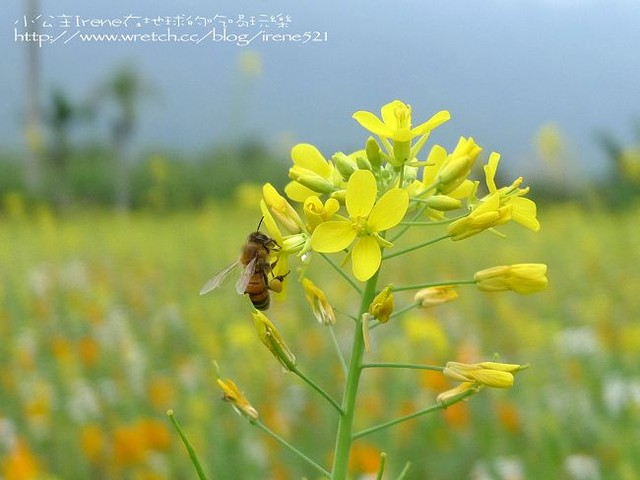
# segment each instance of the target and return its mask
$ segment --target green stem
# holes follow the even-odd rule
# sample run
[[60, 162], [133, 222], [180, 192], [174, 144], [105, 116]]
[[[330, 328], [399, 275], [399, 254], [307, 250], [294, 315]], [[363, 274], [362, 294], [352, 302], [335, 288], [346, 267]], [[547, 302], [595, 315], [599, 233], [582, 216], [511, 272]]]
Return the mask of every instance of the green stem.
[[362, 295], [362, 291], [358, 284], [344, 272], [344, 270], [339, 267], [333, 260], [324, 253], [320, 253], [320, 254], [347, 282], [356, 290], [358, 294]]
[[438, 403], [426, 408], [417, 411], [407, 415], [369, 428], [356, 433], [352, 437], [354, 440], [373, 433], [390, 427], [395, 425], [435, 411], [445, 409], [450, 406], [461, 401], [476, 392], [473, 390], [467, 390], [467, 391], [447, 402]]
[[329, 402], [337, 411], [341, 415], [345, 414], [341, 406], [323, 389], [319, 386], [303, 373], [296, 367], [295, 367], [290, 370], [304, 381], [312, 388], [315, 390]]
[[295, 454], [302, 459], [316, 470], [327, 478], [331, 478], [331, 474], [326, 470], [311, 459], [280, 436], [267, 427], [257, 419], [250, 422], [259, 428]]
[[411, 462], [407, 462], [405, 465], [405, 466], [396, 480], [403, 480], [408, 472], [411, 466]]
[[403, 308], [394, 312], [390, 317], [390, 321], [391, 320], [400, 316], [420, 306], [420, 304], [416, 302], [409, 304]]
[[385, 260], [413, 251], [438, 242], [448, 238], [452, 235], [446, 233], [445, 235], [417, 244], [407, 248], [395, 251], [392, 253], [384, 255], [382, 259]]
[[444, 367], [428, 365], [420, 364], [398, 363], [365, 363], [361, 365], [363, 369], [368, 368], [393, 368], [412, 369], [427, 370], [443, 372]]
[[361, 366], [364, 353], [364, 339], [362, 333], [362, 316], [368, 309], [376, 294], [376, 287], [378, 272], [372, 278], [367, 281], [361, 300], [361, 304], [354, 331], [351, 355], [342, 406], [343, 414], [340, 418], [336, 440], [335, 452], [331, 480], [346, 480], [348, 471], [348, 464], [352, 441], [352, 431], [356, 400], [362, 370]]
[[195, 468], [197, 473], [200, 480], [208, 480], [194, 450], [192, 446], [186, 436], [179, 422], [175, 417], [173, 410], [168, 410], [167, 415], [181, 438], [184, 445]]
[[454, 280], [452, 281], [432, 282], [428, 283], [403, 286], [393, 287], [393, 292], [412, 290], [417, 290], [427, 288], [443, 286], [460, 285], [468, 285], [477, 283], [475, 280]]
[[386, 454], [387, 453], [383, 452], [380, 455], [380, 464], [376, 480], [382, 480], [384, 472], [386, 461]]

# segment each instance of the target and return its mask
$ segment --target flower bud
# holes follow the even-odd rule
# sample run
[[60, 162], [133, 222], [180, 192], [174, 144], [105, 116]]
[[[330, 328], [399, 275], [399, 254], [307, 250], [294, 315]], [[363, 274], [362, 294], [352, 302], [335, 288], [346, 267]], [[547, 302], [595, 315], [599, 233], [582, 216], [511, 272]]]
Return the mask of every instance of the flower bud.
[[382, 159], [381, 152], [378, 142], [373, 137], [369, 137], [367, 140], [365, 149], [367, 157], [370, 163], [375, 169], [379, 169], [382, 163]]
[[546, 276], [547, 268], [546, 264], [515, 264], [508, 266], [501, 266], [493, 267], [479, 271], [475, 274], [474, 279], [479, 289], [486, 292], [493, 292], [511, 290], [521, 294], [528, 294], [537, 292], [546, 289], [548, 284], [548, 280]]
[[342, 176], [346, 180], [348, 180], [352, 173], [358, 169], [358, 168], [355, 162], [345, 154], [341, 152], [337, 152], [337, 153], [333, 155], [332, 159], [338, 171]]
[[462, 382], [475, 382], [476, 385], [482, 385], [495, 388], [508, 388], [512, 386], [514, 382], [513, 373], [528, 367], [514, 364], [506, 364], [494, 362], [484, 362], [477, 364], [468, 364], [457, 362], [447, 362], [443, 371], [444, 375], [451, 379]]
[[461, 200], [444, 195], [434, 195], [425, 199], [425, 204], [429, 207], [439, 211], [446, 211], [455, 210], [461, 208], [462, 204]]
[[291, 233], [297, 233], [301, 231], [302, 222], [297, 212], [287, 201], [284, 197], [280, 195], [274, 187], [269, 182], [263, 186], [263, 198], [266, 205], [281, 224]]

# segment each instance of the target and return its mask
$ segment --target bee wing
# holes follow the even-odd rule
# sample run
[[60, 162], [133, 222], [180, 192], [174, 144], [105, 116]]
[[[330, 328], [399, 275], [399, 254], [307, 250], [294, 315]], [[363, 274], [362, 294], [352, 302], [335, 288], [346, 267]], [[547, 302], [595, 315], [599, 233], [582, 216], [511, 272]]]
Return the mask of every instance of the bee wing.
[[257, 261], [257, 257], [254, 257], [246, 266], [236, 284], [236, 290], [238, 294], [244, 294], [247, 286], [249, 283], [251, 278], [255, 272]]
[[202, 295], [206, 294], [220, 286], [228, 275], [240, 264], [239, 260], [237, 260], [220, 271], [203, 286], [198, 294]]

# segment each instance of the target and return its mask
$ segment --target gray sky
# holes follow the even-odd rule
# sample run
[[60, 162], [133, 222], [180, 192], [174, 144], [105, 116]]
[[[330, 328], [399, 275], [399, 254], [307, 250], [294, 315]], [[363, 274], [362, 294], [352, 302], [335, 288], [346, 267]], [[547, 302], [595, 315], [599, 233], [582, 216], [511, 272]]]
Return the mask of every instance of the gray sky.
[[[367, 135], [350, 117], [355, 110], [376, 110], [396, 97], [412, 105], [416, 124], [442, 108], [450, 110], [453, 120], [433, 133], [432, 140], [451, 149], [460, 135], [473, 136], [485, 149], [501, 151], [504, 165], [526, 174], [539, 168], [532, 157], [532, 137], [542, 124], [555, 121], [571, 141], [578, 160], [592, 170], [604, 161], [592, 137], [596, 128], [611, 131], [621, 139], [631, 141], [632, 121], [640, 116], [640, 2], [628, 0], [483, 0], [408, 0], [400, 2], [374, 0], [326, 1], [295, 0], [191, 1], [145, 0], [134, 3], [122, 0], [82, 2], [77, 0], [41, 0], [41, 13], [55, 24], [65, 15], [104, 19], [187, 15], [232, 20], [226, 34], [259, 34], [252, 44], [243, 48], [232, 41], [214, 42], [211, 36], [200, 43], [109, 41], [80, 41], [79, 35], [64, 43], [73, 33], [167, 33], [166, 27], [114, 28], [70, 28], [57, 43], [41, 47], [45, 93], [55, 85], [63, 87], [74, 100], [84, 100], [121, 64], [135, 65], [156, 93], [145, 104], [138, 145], [193, 152], [230, 139], [253, 134], [276, 146], [305, 141], [318, 145], [328, 157], [333, 151], [360, 148]], [[16, 42], [14, 28], [22, 29], [23, 1], [3, 0], [0, 10], [2, 20], [0, 84], [4, 99], [0, 107], [0, 142], [11, 147], [21, 146], [25, 43]], [[259, 54], [263, 68], [259, 77], [249, 78], [238, 73], [239, 57], [249, 51]], [[260, 33], [320, 33], [321, 42], [266, 42]], [[241, 29], [237, 23], [239, 15], [262, 19], [280, 14], [289, 15], [291, 21], [285, 29], [263, 23]], [[221, 23], [201, 27], [174, 27], [171, 32], [203, 35], [214, 28], [221, 34]], [[65, 29], [55, 25], [47, 31], [58, 36]]]

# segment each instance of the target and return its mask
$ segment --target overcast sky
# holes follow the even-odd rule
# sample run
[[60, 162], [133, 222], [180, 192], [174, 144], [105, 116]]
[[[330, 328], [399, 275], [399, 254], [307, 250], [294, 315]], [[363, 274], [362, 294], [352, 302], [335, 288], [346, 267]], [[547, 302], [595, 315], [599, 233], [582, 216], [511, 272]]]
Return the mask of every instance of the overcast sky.
[[[597, 128], [611, 131], [623, 140], [632, 141], [632, 121], [640, 117], [640, 2], [616, 0], [440, 0], [351, 0], [347, 2], [298, 0], [191, 1], [143, 0], [134, 5], [125, 0], [41, 0], [42, 20], [52, 16], [52, 26], [40, 30], [57, 36], [68, 30], [56, 43], [42, 46], [43, 90], [48, 93], [54, 85], [64, 88], [73, 101], [83, 101], [122, 64], [133, 64], [155, 92], [146, 102], [137, 141], [139, 146], [193, 152], [231, 139], [253, 134], [274, 145], [305, 141], [316, 144], [329, 156], [333, 151], [360, 148], [367, 135], [350, 117], [355, 110], [378, 110], [381, 105], [398, 97], [413, 106], [415, 123], [444, 108], [452, 112], [452, 121], [438, 130], [431, 139], [451, 148], [459, 135], [472, 136], [487, 149], [503, 152], [504, 163], [528, 170], [539, 168], [532, 160], [532, 138], [542, 123], [557, 122], [591, 170], [604, 161], [592, 137]], [[25, 42], [16, 41], [16, 31], [23, 32], [23, 1], [1, 0], [2, 23], [0, 84], [4, 97], [0, 105], [0, 142], [13, 148], [22, 146], [21, 123], [24, 102]], [[216, 28], [218, 39], [226, 16], [228, 41], [213, 42], [213, 34], [199, 43], [111, 41], [81, 41], [79, 33], [167, 33], [166, 27], [147, 24], [139, 28], [105, 27], [62, 28], [60, 15], [78, 16], [83, 19], [118, 19], [128, 15], [151, 18], [183, 15], [217, 20], [207, 26], [173, 26], [171, 32], [202, 35]], [[251, 78], [239, 74], [239, 58], [250, 51], [258, 55], [262, 63], [261, 75]], [[311, 32], [317, 42], [267, 41], [264, 34]], [[288, 17], [286, 28], [257, 21], [281, 14]], [[258, 35], [249, 46], [240, 46], [231, 40], [238, 34]], [[239, 16], [256, 17], [256, 25], [240, 28]]]

